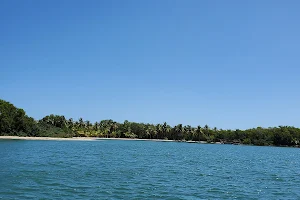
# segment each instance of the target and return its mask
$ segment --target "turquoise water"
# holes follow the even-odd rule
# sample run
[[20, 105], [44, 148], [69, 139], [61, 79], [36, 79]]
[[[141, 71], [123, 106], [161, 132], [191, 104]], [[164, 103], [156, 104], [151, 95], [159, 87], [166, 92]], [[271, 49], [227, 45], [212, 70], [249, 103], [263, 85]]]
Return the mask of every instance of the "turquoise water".
[[0, 140], [0, 199], [300, 199], [300, 149], [292, 148], [260, 147], [247, 146], [192, 144], [167, 142], [132, 141], [32, 141]]

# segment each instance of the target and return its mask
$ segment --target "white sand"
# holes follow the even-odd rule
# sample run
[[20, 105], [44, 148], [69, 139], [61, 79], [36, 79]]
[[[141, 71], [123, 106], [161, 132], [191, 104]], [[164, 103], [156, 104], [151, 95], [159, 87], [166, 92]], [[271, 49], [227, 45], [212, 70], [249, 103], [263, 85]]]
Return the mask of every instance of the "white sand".
[[146, 139], [130, 138], [96, 138], [99, 140], [128, 140], [143, 141], [152, 141], [167, 142], [175, 142], [175, 140], [171, 140], [157, 139]]
[[106, 138], [88, 137], [82, 137], [64, 138], [46, 137], [28, 137], [10, 136], [0, 136], [0, 139], [17, 140], [52, 140], [75, 141], [84, 141], [109, 140], [128, 140], [145, 141], [152, 141], [169, 142], [174, 142], [174, 140], [170, 140], [152, 139], [146, 139], [128, 138]]
[[58, 140], [75, 141], [96, 141], [97, 138], [83, 137], [64, 138], [45, 137], [27, 137], [11, 136], [0, 136], [0, 139], [17, 140]]
[[[156, 139], [146, 139], [128, 138], [106, 138], [88, 137], [82, 137], [64, 138], [46, 137], [28, 137], [10, 136], [0, 136], [0, 141], [1, 139], [14, 140], [47, 140], [66, 141], [90, 141], [109, 140], [128, 140], [141, 141], [145, 141], [164, 142], [177, 142], [176, 140], [172, 140]], [[186, 141], [184, 142], [192, 143], [197, 143], [194, 141]], [[185, 141], [181, 141], [183, 142]]]

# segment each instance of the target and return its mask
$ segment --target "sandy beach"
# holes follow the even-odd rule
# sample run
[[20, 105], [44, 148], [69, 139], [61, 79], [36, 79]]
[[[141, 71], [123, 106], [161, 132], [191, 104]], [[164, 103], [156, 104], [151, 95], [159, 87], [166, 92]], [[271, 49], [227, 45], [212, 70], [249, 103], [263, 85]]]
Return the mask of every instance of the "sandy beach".
[[127, 138], [105, 138], [87, 137], [82, 137], [64, 138], [46, 137], [28, 137], [10, 136], [0, 136], [0, 141], [1, 139], [14, 140], [47, 140], [66, 141], [90, 141], [109, 140], [125, 140], [144, 141], [148, 141], [167, 142], [175, 142], [174, 140], [170, 140], [152, 139], [145, 139]]
[[146, 139], [130, 138], [97, 138], [97, 140], [127, 140], [142, 141], [150, 141], [165, 142], [176, 142], [175, 140], [171, 140], [157, 139]]
[[0, 136], [0, 141], [1, 139], [14, 140], [48, 140], [65, 141], [95, 141], [99, 138], [82, 137], [65, 138], [61, 138], [47, 137], [27, 137], [11, 136]]
[[[208, 142], [204, 141], [197, 142], [195, 141], [180, 141], [174, 140], [156, 139], [147, 139], [129, 138], [107, 138], [89, 137], [81, 137], [65, 138], [47, 137], [28, 137], [10, 136], [0, 136], [0, 140], [44, 140], [63, 141], [92, 141], [111, 140], [115, 140], [134, 141], [144, 141], [163, 142], [177, 142], [196, 143], [205, 144]], [[221, 144], [218, 142], [214, 144]]]

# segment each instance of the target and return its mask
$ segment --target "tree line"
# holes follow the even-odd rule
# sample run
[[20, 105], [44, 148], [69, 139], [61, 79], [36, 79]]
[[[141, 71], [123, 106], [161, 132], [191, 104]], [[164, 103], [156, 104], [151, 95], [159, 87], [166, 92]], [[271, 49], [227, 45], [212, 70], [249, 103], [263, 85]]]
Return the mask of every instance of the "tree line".
[[17, 108], [12, 104], [4, 100], [0, 100], [0, 135], [42, 137], [95, 137], [118, 138], [160, 139], [183, 141], [199, 141], [211, 143], [219, 142], [226, 143], [256, 145], [295, 146], [299, 146], [300, 136], [300, 129], [292, 126], [284, 126], [264, 128], [260, 127], [244, 130], [236, 130], [212, 128], [207, 125], [194, 127], [180, 124], [171, 126], [165, 122], [160, 124], [138, 123], [126, 120], [122, 123], [117, 122], [110, 119], [92, 123], [90, 121], [79, 118], [78, 120], [68, 119], [61, 115], [49, 115], [39, 120], [35, 120], [27, 115], [23, 109]]

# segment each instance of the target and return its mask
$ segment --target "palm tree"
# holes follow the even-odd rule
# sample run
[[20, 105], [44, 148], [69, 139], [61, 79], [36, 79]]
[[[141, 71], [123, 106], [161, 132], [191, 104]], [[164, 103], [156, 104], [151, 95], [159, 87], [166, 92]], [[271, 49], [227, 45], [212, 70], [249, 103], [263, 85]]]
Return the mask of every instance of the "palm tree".
[[208, 125], [206, 124], [204, 127], [204, 132], [207, 137], [210, 137], [210, 132], [209, 134], [210, 129]]
[[98, 121], [97, 123], [96, 121], [93, 127], [94, 130], [97, 131], [98, 131], [99, 123], [98, 125]]
[[74, 125], [76, 130], [78, 130], [80, 125], [79, 124], [78, 120], [77, 122], [76, 120]]
[[149, 128], [148, 126], [145, 132], [146, 134], [146, 139], [151, 139], [151, 133]]
[[186, 140], [192, 140], [192, 127], [189, 125], [187, 125], [186, 128]]
[[167, 125], [166, 130], [166, 137], [169, 138], [170, 138], [171, 126], [169, 125]]
[[203, 134], [203, 132], [201, 126], [198, 125], [196, 129], [196, 132], [198, 136], [198, 141], [200, 142], [201, 141], [201, 137]]
[[111, 124], [109, 124], [110, 126], [110, 134], [115, 131], [117, 130], [118, 126], [117, 122], [113, 121], [108, 122]]
[[86, 121], [85, 122], [85, 127], [88, 132], [90, 131], [91, 125], [90, 121], [88, 120]]
[[165, 138], [167, 134], [167, 124], [165, 121], [161, 127], [162, 133], [162, 138]]
[[70, 118], [67, 123], [68, 128], [72, 130], [74, 125], [73, 118]]
[[175, 129], [177, 139], [183, 140], [182, 139], [183, 129], [182, 124], [178, 124]]
[[155, 126], [151, 124], [150, 126], [149, 124], [147, 131], [149, 132], [150, 138], [151, 139], [155, 138], [156, 137], [157, 139], [157, 131]]
[[161, 138], [162, 134], [162, 125], [161, 124], [157, 124], [156, 127], [157, 137], [158, 138], [156, 139]]
[[79, 128], [82, 129], [83, 129], [84, 126], [84, 122], [82, 118], [79, 118]]

